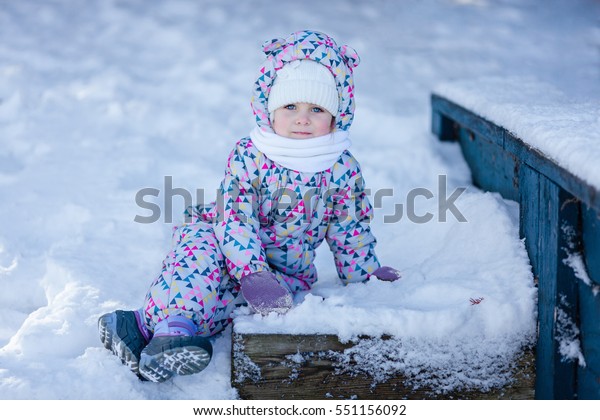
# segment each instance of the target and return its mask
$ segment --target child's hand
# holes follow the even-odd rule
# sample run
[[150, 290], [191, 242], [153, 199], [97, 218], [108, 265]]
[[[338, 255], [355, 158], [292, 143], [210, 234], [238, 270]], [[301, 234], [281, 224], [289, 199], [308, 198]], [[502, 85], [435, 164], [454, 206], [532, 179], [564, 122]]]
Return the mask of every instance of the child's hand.
[[247, 275], [241, 278], [241, 293], [250, 307], [256, 312], [265, 315], [274, 312], [281, 314], [285, 313], [293, 306], [293, 299], [291, 293], [277, 281], [276, 276], [272, 273], [268, 271], [262, 271]]
[[382, 266], [375, 270], [371, 275], [382, 281], [393, 281], [397, 280], [401, 277], [401, 273], [397, 270], [391, 267], [386, 266]]

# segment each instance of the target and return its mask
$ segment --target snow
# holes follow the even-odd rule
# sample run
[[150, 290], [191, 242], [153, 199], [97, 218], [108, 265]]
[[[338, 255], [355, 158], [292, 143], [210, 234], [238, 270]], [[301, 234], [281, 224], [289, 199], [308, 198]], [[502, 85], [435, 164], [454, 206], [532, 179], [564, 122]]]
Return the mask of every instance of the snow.
[[[101, 314], [119, 308], [138, 308], [170, 244], [171, 220], [178, 221], [187, 200], [167, 189], [167, 176], [176, 188], [213, 198], [229, 151], [237, 139], [248, 134], [255, 124], [249, 105], [251, 86], [261, 60], [261, 42], [305, 28], [319, 29], [356, 48], [363, 60], [356, 70], [357, 114], [352, 128], [353, 152], [361, 163], [371, 193], [392, 188], [394, 194], [380, 197], [373, 226], [381, 260], [403, 272], [397, 283], [372, 283], [344, 288], [337, 283], [328, 250], [321, 248], [317, 260], [321, 279], [314, 291], [287, 315], [261, 319], [240, 312], [239, 328], [302, 332], [331, 331], [348, 341], [358, 333], [392, 334], [433, 357], [409, 360], [436, 368], [462, 369], [462, 350], [484, 362], [495, 355], [511, 358], [520, 346], [531, 341], [535, 325], [535, 291], [528, 261], [518, 234], [516, 204], [477, 190], [456, 145], [439, 143], [430, 133], [429, 94], [437, 85], [472, 86], [473, 80], [530, 80], [535, 92], [538, 83], [551, 85], [562, 94], [542, 96], [543, 110], [533, 132], [558, 100], [571, 106], [560, 114], [597, 128], [587, 106], [600, 94], [598, 57], [600, 4], [593, 1], [431, 0], [396, 2], [379, 0], [361, 3], [307, 1], [291, 14], [292, 2], [215, 0], [121, 1], [0, 1], [0, 215], [0, 394], [2, 399], [235, 399], [237, 394], [230, 384], [231, 334], [216, 337], [213, 361], [203, 373], [157, 384], [140, 381], [99, 343], [96, 321]], [[135, 223], [134, 219], [149, 212], [136, 204], [136, 193], [145, 188], [157, 188], [161, 194], [153, 199], [163, 212], [156, 223]], [[450, 211], [444, 223], [437, 201], [461, 187], [467, 188], [454, 203], [467, 222], [462, 224]], [[417, 224], [409, 217], [410, 191], [428, 188], [435, 198], [416, 197], [414, 215], [432, 214], [432, 221]], [[587, 150], [581, 166], [585, 176], [597, 186], [598, 174], [589, 164], [595, 152]], [[509, 116], [533, 102], [522, 96], [519, 103], [508, 102]], [[489, 365], [496, 377], [503, 378], [503, 366]], [[583, 152], [562, 144], [574, 160]], [[389, 222], [402, 204], [401, 220]], [[446, 175], [445, 191], [437, 184]], [[469, 300], [485, 298], [475, 306]]]
[[577, 253], [568, 253], [566, 258], [563, 259], [563, 263], [572, 269], [575, 276], [592, 289], [592, 294], [597, 295], [600, 291], [600, 287], [593, 284], [586, 270], [585, 263], [581, 253], [575, 252]]
[[581, 350], [580, 335], [579, 329], [575, 323], [563, 308], [568, 308], [569, 304], [565, 301], [564, 296], [560, 296], [560, 305], [556, 310], [556, 319], [557, 323], [556, 334], [556, 340], [559, 346], [558, 350], [562, 360], [569, 360], [567, 361], [577, 360], [580, 367], [585, 368], [586, 364], [585, 359]]
[[[508, 210], [516, 210], [495, 194], [467, 193], [456, 204], [468, 221], [464, 223], [453, 220], [443, 223], [430, 223], [435, 232], [429, 235], [433, 241], [426, 254], [412, 258], [412, 264], [401, 266], [402, 278], [395, 282], [372, 281], [343, 287], [335, 279], [335, 271], [325, 269], [320, 272], [320, 280], [304, 300], [283, 317], [274, 315], [265, 317], [259, 315], [241, 316], [236, 319], [236, 332], [309, 334], [321, 332], [338, 335], [343, 342], [360, 335], [392, 335], [396, 337], [444, 337], [458, 334], [467, 340], [474, 337], [493, 338], [498, 336], [531, 334], [535, 297], [527, 255]], [[384, 224], [375, 223], [373, 229], [380, 233], [380, 243], [397, 245], [393, 234], [405, 235]], [[382, 246], [379, 254], [383, 261], [394, 261], [394, 247]], [[483, 301], [475, 307], [469, 299], [483, 297]], [[469, 255], [469, 264], [465, 264], [465, 255]]]
[[565, 223], [561, 226], [561, 230], [566, 240], [566, 246], [564, 249], [566, 256], [562, 261], [562, 263], [571, 269], [575, 277], [580, 280], [591, 289], [593, 295], [596, 296], [600, 291], [600, 285], [595, 284], [589, 276], [583, 256], [581, 252], [577, 250], [576, 236], [576, 232], [575, 228], [567, 223]]

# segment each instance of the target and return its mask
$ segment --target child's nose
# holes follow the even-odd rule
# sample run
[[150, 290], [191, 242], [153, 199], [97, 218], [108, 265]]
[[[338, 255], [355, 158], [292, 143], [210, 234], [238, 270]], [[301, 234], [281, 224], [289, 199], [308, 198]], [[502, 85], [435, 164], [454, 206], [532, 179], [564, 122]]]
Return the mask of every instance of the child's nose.
[[310, 123], [310, 120], [308, 114], [309, 113], [301, 112], [297, 115], [296, 122], [297, 124], [301, 124], [305, 125]]

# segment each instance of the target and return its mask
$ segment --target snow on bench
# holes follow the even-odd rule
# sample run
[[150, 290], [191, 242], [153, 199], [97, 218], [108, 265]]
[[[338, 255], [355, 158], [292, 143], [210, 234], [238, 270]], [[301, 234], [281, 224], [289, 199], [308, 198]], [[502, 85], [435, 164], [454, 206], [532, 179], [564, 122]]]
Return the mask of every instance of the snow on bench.
[[[242, 399], [392, 399], [532, 399], [534, 394], [535, 365], [533, 352], [529, 348], [511, 362], [484, 360], [476, 353], [475, 345], [467, 346], [467, 354], [461, 354], [458, 360], [451, 360], [463, 346], [457, 341], [451, 344], [440, 342], [437, 350], [432, 354], [427, 353], [432, 345], [420, 346], [413, 341], [384, 336], [378, 338], [358, 337], [348, 342], [341, 342], [338, 336], [333, 334], [268, 334], [235, 332], [233, 336], [232, 383]], [[446, 352], [445, 357], [441, 357], [442, 350]], [[415, 356], [421, 361], [415, 363]]]
[[504, 197], [518, 202], [520, 209], [520, 234], [524, 239], [538, 286], [538, 311], [539, 333], [536, 351], [536, 399], [600, 399], [600, 270], [600, 101], [576, 102], [551, 86], [530, 79], [510, 80], [488, 79], [453, 83], [438, 87], [432, 96], [432, 130], [441, 140], [458, 141], [471, 170], [474, 184], [487, 191], [500, 192]]
[[[525, 247], [520, 238], [514, 215], [515, 208], [496, 194], [485, 194], [478, 191], [464, 193], [456, 203], [469, 223], [463, 223], [451, 218], [447, 222], [418, 225], [397, 223], [373, 227], [378, 233], [393, 230], [405, 251], [417, 242], [428, 251], [418, 258], [411, 258], [410, 266], [398, 266], [403, 278], [393, 283], [375, 280], [342, 286], [326, 249], [321, 247], [317, 256], [319, 280], [310, 292], [297, 297], [295, 306], [288, 314], [262, 317], [242, 308], [235, 313], [232, 344], [232, 383], [242, 399], [296, 399], [359, 398], [363, 399], [446, 398], [534, 398], [535, 366], [531, 348], [535, 342], [535, 287]], [[391, 265], [400, 245], [380, 240], [381, 254]]]

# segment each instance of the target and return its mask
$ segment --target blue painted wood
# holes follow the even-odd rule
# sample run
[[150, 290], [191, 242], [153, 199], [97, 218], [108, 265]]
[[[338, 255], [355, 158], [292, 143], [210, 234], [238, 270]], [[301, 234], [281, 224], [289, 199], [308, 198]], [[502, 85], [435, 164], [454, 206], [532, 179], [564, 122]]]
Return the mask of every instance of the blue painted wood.
[[[540, 181], [540, 173], [527, 166], [521, 167], [519, 184], [520, 186], [520, 211], [519, 215], [520, 219], [520, 237], [525, 238], [525, 243], [532, 266], [535, 284], [539, 285], [539, 273], [537, 268], [541, 266], [540, 255], [542, 248], [541, 244], [542, 232], [544, 225], [541, 221], [541, 219], [536, 217], [540, 210], [540, 191], [539, 187]], [[538, 345], [538, 354], [539, 352], [539, 343]]]
[[[442, 97], [434, 94], [431, 98], [432, 106], [432, 112], [440, 114], [441, 116], [454, 122], [457, 126], [467, 127], [472, 131], [479, 134], [483, 137], [501, 146], [504, 144], [504, 132], [505, 130], [489, 121]], [[438, 127], [432, 124], [432, 130], [439, 137]], [[443, 140], [456, 140], [456, 138], [447, 138]]]
[[[466, 128], [499, 145], [506, 151], [516, 156], [522, 164], [527, 164], [554, 181], [558, 185], [579, 199], [585, 204], [600, 213], [600, 191], [569, 172], [522, 140], [515, 136], [507, 130], [479, 116], [473, 112], [438, 95], [433, 94], [431, 97], [432, 113], [440, 114], [444, 118], [452, 120], [455, 125]], [[436, 128], [432, 123], [433, 133], [437, 135]], [[456, 137], [444, 140], [459, 140]]]
[[563, 189], [570, 193], [579, 200], [588, 206], [595, 209], [596, 212], [600, 212], [600, 191], [591, 186], [585, 181], [577, 177], [551, 160], [510, 133], [506, 131], [504, 147], [506, 151], [513, 154], [518, 157], [521, 162], [535, 168], [542, 174], [552, 180]]
[[438, 112], [433, 112], [432, 117], [432, 131], [437, 134], [438, 139], [443, 141], [450, 140], [452, 141], [456, 139], [456, 130], [457, 126], [454, 121], [447, 117], [443, 114]]
[[470, 167], [474, 184], [480, 188], [486, 190], [499, 192], [504, 197], [518, 202], [519, 195], [518, 190], [518, 161], [513, 155], [508, 153], [496, 143], [480, 134], [464, 128], [458, 128], [458, 137], [463, 155]]
[[582, 216], [583, 230], [584, 256], [588, 274], [593, 283], [600, 286], [600, 213], [587, 206], [583, 206], [583, 218]]
[[520, 199], [520, 230], [521, 236], [526, 238], [525, 243], [531, 263], [535, 282], [538, 286], [538, 340], [536, 348], [536, 390], [535, 394], [537, 399], [552, 399], [554, 395], [554, 368], [555, 354], [553, 344], [553, 331], [554, 309], [556, 302], [556, 296], [548, 287], [553, 288], [554, 285], [550, 284], [546, 281], [541, 281], [547, 289], [540, 290], [539, 286], [541, 273], [540, 268], [547, 262], [542, 250], [547, 241], [542, 242], [547, 223], [541, 223], [541, 219], [536, 217], [540, 212], [541, 203], [539, 186], [540, 182], [540, 173], [526, 166], [520, 170], [520, 193], [524, 199]]
[[582, 216], [583, 244], [582, 251], [588, 275], [591, 281], [591, 286], [581, 281], [579, 285], [580, 315], [580, 323], [582, 351], [585, 356], [586, 368], [579, 368], [579, 398], [586, 399], [600, 399], [600, 257], [600, 220], [597, 212], [586, 206], [582, 206]]
[[579, 284], [580, 318], [581, 342], [582, 352], [585, 358], [586, 367], [580, 367], [578, 371], [578, 398], [583, 399], [600, 399], [600, 297], [600, 293], [590, 293], [590, 287], [581, 282]]
[[[555, 270], [549, 270], [548, 277], [554, 276], [556, 283], [555, 294], [556, 303], [555, 310], [560, 311], [572, 325], [579, 325], [579, 281], [573, 269], [564, 262], [570, 254], [579, 250], [581, 239], [580, 222], [580, 203], [569, 193], [540, 173], [542, 184], [552, 183], [553, 194], [558, 191], [556, 207], [558, 220], [556, 224], [548, 223], [547, 229], [552, 231], [552, 237], [556, 236], [556, 248], [542, 248], [539, 252], [556, 255]], [[577, 381], [578, 359], [565, 360], [565, 356], [559, 352], [560, 340], [565, 338], [564, 327], [571, 333], [571, 324], [565, 324], [556, 315], [552, 326], [555, 360], [554, 392], [553, 399], [573, 399], [577, 397], [579, 385]], [[546, 289], [541, 282], [538, 290]], [[545, 204], [542, 197], [541, 204]], [[542, 216], [542, 223], [546, 221]]]
[[[533, 273], [538, 284], [538, 342], [536, 352], [536, 399], [571, 399], [576, 393], [576, 384], [577, 364], [571, 360], [564, 360], [559, 351], [560, 327], [559, 323], [566, 319], [576, 320], [577, 316], [577, 283], [572, 271], [564, 265], [563, 260], [566, 256], [568, 238], [556, 227], [564, 223], [570, 224], [577, 223], [578, 215], [578, 205], [572, 198], [549, 179], [530, 167], [525, 165], [520, 172], [520, 230], [526, 239], [525, 243], [530, 257]], [[558, 311], [562, 312], [561, 318], [557, 317]]]
[[[432, 130], [442, 141], [459, 141], [464, 156], [471, 169], [474, 184], [486, 190], [500, 192], [504, 197], [520, 202], [520, 235], [524, 237], [538, 289], [538, 317], [539, 333], [536, 351], [536, 398], [543, 399], [600, 398], [600, 192], [506, 130], [468, 110], [438, 95], [432, 95]], [[586, 365], [579, 365], [577, 360], [568, 360], [560, 353], [559, 344], [570, 321], [580, 330], [581, 349]], [[585, 285], [565, 261], [573, 252], [582, 254], [592, 285]]]

